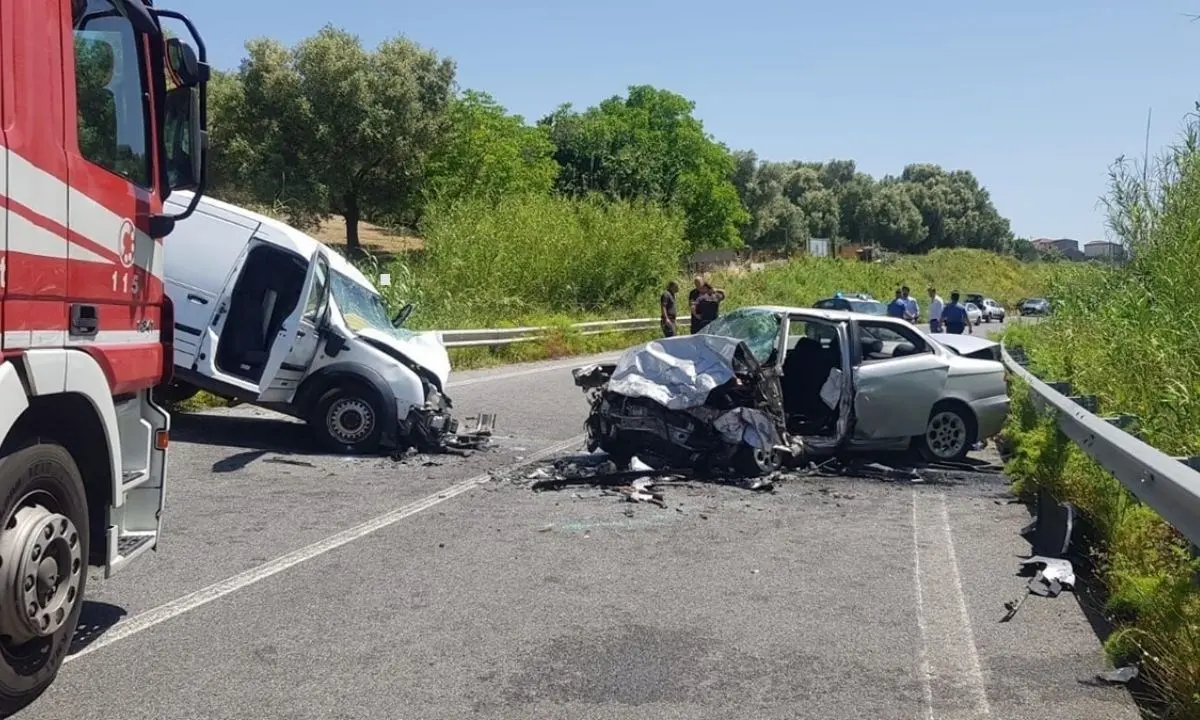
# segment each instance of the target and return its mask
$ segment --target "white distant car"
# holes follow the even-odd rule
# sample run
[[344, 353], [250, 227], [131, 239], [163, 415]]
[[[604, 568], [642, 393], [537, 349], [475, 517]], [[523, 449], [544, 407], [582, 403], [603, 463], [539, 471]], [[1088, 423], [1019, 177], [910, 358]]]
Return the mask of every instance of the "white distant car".
[[990, 298], [983, 299], [983, 305], [981, 309], [983, 316], [983, 322], [990, 322], [994, 320], [1000, 322], [1004, 322], [1006, 318], [1006, 309], [996, 301]]
[[979, 326], [982, 321], [983, 313], [979, 307], [973, 303], [968, 302], [965, 305], [968, 321], [973, 325]]

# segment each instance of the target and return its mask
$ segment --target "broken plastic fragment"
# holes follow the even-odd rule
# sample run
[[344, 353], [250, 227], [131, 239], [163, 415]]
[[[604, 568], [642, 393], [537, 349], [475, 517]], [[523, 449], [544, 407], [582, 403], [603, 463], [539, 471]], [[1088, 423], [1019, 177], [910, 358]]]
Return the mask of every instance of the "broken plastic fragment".
[[1056, 582], [1068, 588], [1073, 588], [1076, 580], [1071, 561], [1059, 558], [1050, 558], [1042, 556], [1035, 556], [1021, 562], [1026, 572], [1034, 566], [1039, 565], [1045, 566], [1038, 574], [1047, 581]]
[[632, 472], [651, 472], [653, 469], [635, 456], [630, 460], [629, 469]]
[[1137, 666], [1126, 666], [1112, 670], [1096, 674], [1097, 679], [1104, 682], [1116, 684], [1125, 684], [1130, 682], [1138, 676], [1139, 672]]

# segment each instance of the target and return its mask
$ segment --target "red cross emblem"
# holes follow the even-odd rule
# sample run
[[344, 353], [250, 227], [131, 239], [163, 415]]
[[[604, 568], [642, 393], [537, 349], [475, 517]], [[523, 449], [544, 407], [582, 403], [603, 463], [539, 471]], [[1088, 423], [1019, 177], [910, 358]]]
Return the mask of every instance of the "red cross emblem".
[[125, 220], [121, 226], [119, 242], [120, 244], [120, 262], [124, 267], [128, 268], [134, 265], [136, 244], [136, 236], [134, 227], [131, 221]]

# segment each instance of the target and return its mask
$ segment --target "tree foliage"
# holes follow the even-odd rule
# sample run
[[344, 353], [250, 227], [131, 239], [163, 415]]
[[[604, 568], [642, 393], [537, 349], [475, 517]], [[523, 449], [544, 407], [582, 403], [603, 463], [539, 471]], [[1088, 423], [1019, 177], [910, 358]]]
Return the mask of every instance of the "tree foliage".
[[767, 162], [750, 151], [732, 152], [708, 134], [689, 99], [661, 88], [637, 84], [582, 111], [564, 104], [531, 126], [483, 91], [456, 92], [454, 62], [401, 37], [367, 50], [355, 36], [330, 26], [290, 48], [266, 37], [249, 41], [242, 64], [235, 72], [215, 72], [210, 86], [211, 192], [234, 202], [275, 204], [302, 228], [333, 214], [346, 218], [348, 246], [355, 248], [359, 219], [417, 227], [428, 204], [480, 200], [494, 204], [513, 195], [588, 197], [653, 205], [681, 217], [690, 250], [730, 247], [802, 249], [810, 236], [881, 246], [898, 251], [923, 253], [937, 248], [966, 247], [1036, 256], [1030, 243], [1014, 241], [1007, 220], [997, 212], [986, 189], [969, 170], [946, 170], [934, 164], [910, 164], [897, 175], [877, 179], [859, 170], [853, 160]]
[[[223, 137], [230, 142], [230, 156], [216, 158], [227, 165], [217, 168], [217, 178], [234, 173], [255, 196], [284, 203], [296, 224], [304, 225], [333, 214], [346, 219], [348, 247], [357, 247], [357, 222], [366, 214], [388, 214], [415, 220], [424, 164], [444, 133], [455, 71], [454, 63], [404, 38], [389, 39], [370, 52], [357, 37], [328, 25], [290, 49], [271, 39], [256, 39], [247, 43], [247, 56], [236, 75], [239, 91], [226, 86], [215, 104], [214, 144]], [[230, 128], [216, 129], [224, 117]]]
[[448, 130], [442, 142], [434, 150], [424, 174], [427, 198], [449, 201], [477, 197], [495, 201], [509, 194], [549, 194], [560, 168], [553, 158], [554, 147], [545, 128], [528, 126], [520, 116], [511, 115], [488, 94], [477, 91], [468, 91], [451, 102], [448, 111]]
[[556, 149], [555, 158], [561, 167], [557, 184], [558, 191], [574, 197], [597, 192], [615, 199], [646, 200], [683, 210], [686, 219], [686, 236], [694, 249], [741, 245], [740, 228], [749, 219], [731, 179], [735, 169], [735, 159], [728, 150], [705, 133], [702, 123], [694, 116], [695, 103], [670, 91], [643, 85], [629, 88], [627, 97], [614, 96], [580, 113], [565, 104], [539, 122], [548, 129]]

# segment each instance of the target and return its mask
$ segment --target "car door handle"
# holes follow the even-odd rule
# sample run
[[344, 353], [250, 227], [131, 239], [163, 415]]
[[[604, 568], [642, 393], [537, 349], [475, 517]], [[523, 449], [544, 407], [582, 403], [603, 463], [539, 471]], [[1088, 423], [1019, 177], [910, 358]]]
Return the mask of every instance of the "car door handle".
[[187, 299], [202, 305], [208, 304], [208, 300], [201, 296], [194, 294], [188, 294]]
[[298, 338], [302, 338], [306, 335], [305, 331], [301, 330], [296, 333], [296, 337]]

